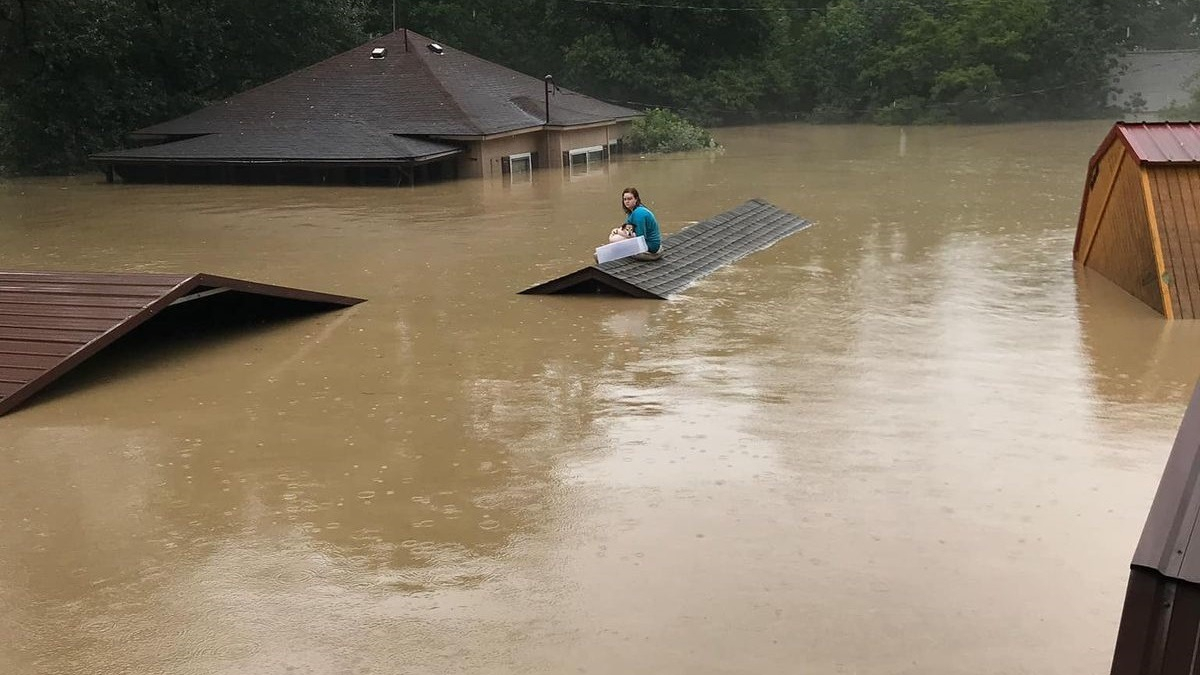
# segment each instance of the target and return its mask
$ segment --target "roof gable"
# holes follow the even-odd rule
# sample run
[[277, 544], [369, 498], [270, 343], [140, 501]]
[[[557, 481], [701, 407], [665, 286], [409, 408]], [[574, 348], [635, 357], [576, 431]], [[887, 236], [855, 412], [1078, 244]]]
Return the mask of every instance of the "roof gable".
[[1117, 122], [1101, 144], [1093, 159], [1093, 163], [1118, 139], [1123, 142], [1136, 159], [1141, 163], [1154, 164], [1200, 163], [1200, 127], [1191, 122]]
[[[285, 132], [294, 128], [345, 124], [362, 125], [383, 133], [422, 136], [481, 136], [543, 126], [545, 82], [441, 44], [440, 52], [430, 48], [432, 40], [411, 31], [400, 30], [185, 116], [135, 131], [132, 136], [177, 136], [269, 130]], [[584, 125], [633, 118], [640, 113], [559, 88], [551, 98], [551, 121], [557, 125]], [[385, 58], [371, 58], [373, 49], [386, 48]]]
[[588, 293], [610, 291], [641, 298], [665, 299], [682, 290], [724, 265], [768, 247], [783, 238], [811, 226], [810, 222], [780, 209], [762, 199], [754, 198], [730, 210], [689, 226], [664, 238], [662, 242], [663, 259], [655, 261], [642, 261], [629, 257], [597, 264], [523, 290], [520, 294]]
[[85, 273], [0, 271], [0, 415], [6, 414], [41, 389], [148, 320], [158, 316], [172, 306], [193, 301], [211, 303], [214, 295], [264, 296], [279, 301], [295, 302], [315, 306], [347, 306], [359, 303], [362, 299], [203, 274]]

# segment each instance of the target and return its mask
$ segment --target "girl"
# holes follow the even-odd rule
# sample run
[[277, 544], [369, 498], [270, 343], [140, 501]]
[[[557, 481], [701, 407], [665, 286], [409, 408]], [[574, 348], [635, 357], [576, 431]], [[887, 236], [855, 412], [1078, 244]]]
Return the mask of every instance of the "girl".
[[660, 229], [654, 214], [642, 204], [638, 190], [634, 187], [626, 187], [622, 193], [622, 206], [627, 215], [625, 224], [633, 228], [634, 236], [645, 236], [648, 252], [638, 254], [632, 257], [639, 260], [658, 260], [662, 258]]

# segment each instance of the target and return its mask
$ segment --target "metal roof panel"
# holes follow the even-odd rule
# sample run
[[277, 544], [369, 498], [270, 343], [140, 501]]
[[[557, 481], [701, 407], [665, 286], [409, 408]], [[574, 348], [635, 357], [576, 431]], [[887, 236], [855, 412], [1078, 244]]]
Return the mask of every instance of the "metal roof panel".
[[1116, 126], [1122, 138], [1139, 161], [1146, 163], [1193, 163], [1200, 162], [1200, 130], [1193, 122], [1118, 122]]
[[1134, 555], [1132, 564], [1156, 570], [1166, 577], [1200, 584], [1200, 546], [1193, 550], [1194, 533], [1200, 528], [1200, 386], [1198, 384], [1182, 420]]
[[350, 305], [358, 303], [361, 299], [264, 284], [205, 274], [81, 273], [0, 271], [0, 416], [8, 413], [34, 394], [88, 358], [151, 318], [170, 305], [212, 290], [224, 290], [332, 305]]

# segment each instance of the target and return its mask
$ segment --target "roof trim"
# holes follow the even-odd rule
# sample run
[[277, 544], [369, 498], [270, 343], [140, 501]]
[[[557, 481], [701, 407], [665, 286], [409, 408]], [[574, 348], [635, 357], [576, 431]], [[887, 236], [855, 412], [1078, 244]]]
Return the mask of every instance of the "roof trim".
[[200, 298], [196, 291], [218, 289], [335, 306], [355, 305], [363, 299], [253, 282], [203, 273], [183, 274], [21, 272], [0, 270], [0, 416], [10, 412], [36, 393], [84, 361], [180, 300]]
[[291, 159], [256, 158], [175, 158], [153, 157], [118, 157], [99, 155], [92, 155], [89, 160], [102, 164], [124, 164], [157, 165], [164, 164], [202, 166], [213, 165], [303, 165], [326, 166], [374, 166], [417, 165], [431, 162], [464, 153], [464, 148], [431, 155], [427, 155], [417, 158], [376, 159], [325, 159], [313, 158]]
[[1200, 584], [1200, 544], [1194, 549], [1190, 547], [1195, 541], [1193, 534], [1200, 525], [1200, 384], [1195, 389], [1179, 427], [1175, 441], [1167, 460], [1132, 561], [1133, 565], [1155, 570], [1167, 578]]

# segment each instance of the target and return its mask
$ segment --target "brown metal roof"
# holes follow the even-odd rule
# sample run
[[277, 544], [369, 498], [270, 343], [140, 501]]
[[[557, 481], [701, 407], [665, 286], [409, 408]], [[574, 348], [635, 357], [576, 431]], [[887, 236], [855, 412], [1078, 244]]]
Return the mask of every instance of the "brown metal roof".
[[354, 305], [362, 299], [257, 283], [206, 274], [0, 272], [0, 415], [8, 413], [32, 395], [85, 360], [171, 305], [227, 291], [233, 291], [329, 305]]
[[[1200, 541], [1192, 537], [1200, 525], [1200, 386], [1197, 386], [1180, 426], [1174, 445], [1168, 459], [1131, 564], [1156, 570], [1166, 577], [1200, 584]], [[1190, 548], [1194, 540], [1198, 548]]]
[[1197, 386], [1182, 421], [1133, 558], [1110, 674], [1115, 675], [1189, 675], [1200, 672], [1200, 652], [1197, 648], [1200, 633], [1200, 543], [1195, 550], [1190, 547], [1200, 519], [1200, 386]]

